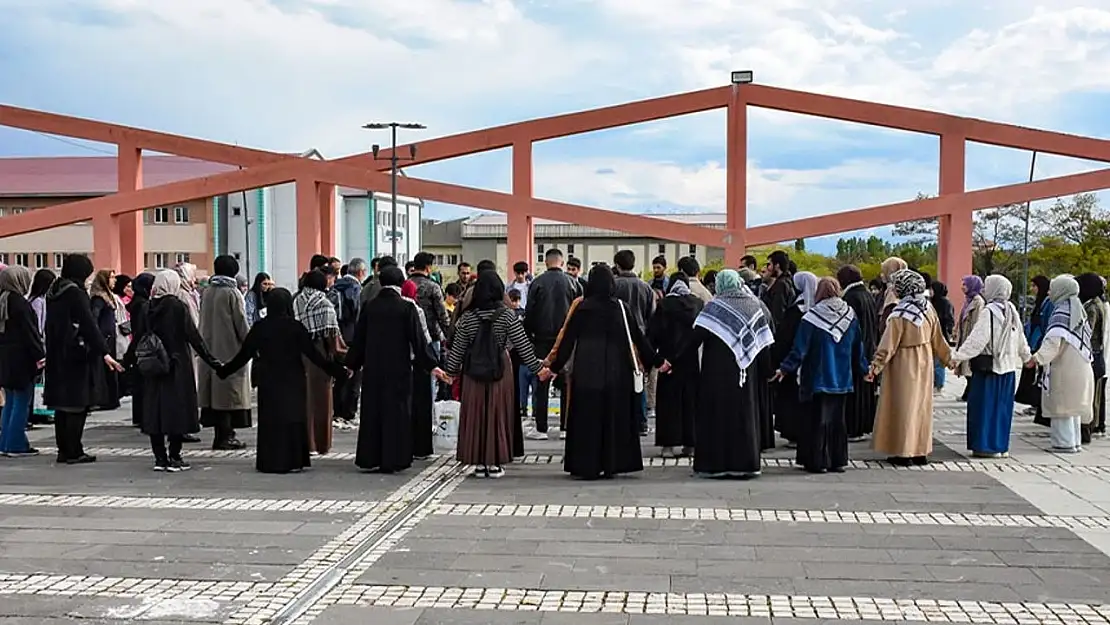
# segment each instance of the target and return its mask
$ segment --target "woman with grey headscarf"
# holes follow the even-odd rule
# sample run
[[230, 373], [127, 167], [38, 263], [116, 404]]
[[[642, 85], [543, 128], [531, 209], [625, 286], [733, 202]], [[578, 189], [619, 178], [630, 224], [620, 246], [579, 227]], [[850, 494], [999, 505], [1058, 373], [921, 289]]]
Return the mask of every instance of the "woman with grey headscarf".
[[1008, 455], [1016, 385], [1016, 373], [1031, 356], [1019, 313], [1011, 302], [1012, 283], [1003, 275], [990, 275], [984, 282], [982, 297], [987, 303], [964, 342], [950, 357], [954, 368], [964, 362], [972, 363], [967, 409], [967, 447], [976, 457], [997, 458]]
[[0, 422], [0, 455], [15, 457], [37, 455], [38, 451], [31, 447], [26, 436], [26, 425], [30, 414], [36, 376], [45, 356], [45, 347], [37, 326], [37, 316], [25, 298], [31, 287], [32, 277], [30, 270], [22, 266], [11, 266], [0, 271], [0, 386], [4, 389], [5, 401]]
[[[802, 322], [802, 318], [816, 302], [816, 292], [819, 280], [813, 272], [801, 271], [793, 275], [793, 285], [797, 295], [792, 305], [788, 307], [779, 325], [774, 328], [775, 344], [772, 350], [772, 362], [773, 370], [778, 370], [793, 348], [796, 336]], [[800, 398], [797, 376], [790, 372], [777, 384], [771, 389], [774, 394], [774, 428], [787, 442], [787, 447], [795, 448], [801, 436], [802, 424], [802, 415], [806, 413]], [[775, 444], [772, 432], [769, 440], [763, 440], [764, 449], [773, 448]]]
[[690, 291], [687, 277], [681, 272], [676, 272], [671, 278], [667, 294], [658, 302], [648, 324], [647, 336], [661, 358], [672, 363], [670, 374], [659, 376], [657, 384], [655, 444], [660, 447], [662, 457], [676, 457], [675, 448], [681, 448], [680, 456], [690, 456], [694, 451], [695, 439], [694, 426], [697, 409], [697, 394], [700, 365], [697, 352], [691, 352], [683, 359], [679, 360], [679, 349], [692, 338], [695, 321], [705, 304]]
[[1081, 447], [1081, 425], [1093, 421], [1094, 378], [1092, 363], [1092, 331], [1079, 296], [1079, 284], [1071, 274], [1062, 274], [1051, 281], [1048, 296], [1054, 307], [1044, 339], [1031, 362], [1044, 368], [1042, 399], [1043, 415], [1051, 421], [1050, 439], [1053, 451], [1064, 453], [1078, 452]]

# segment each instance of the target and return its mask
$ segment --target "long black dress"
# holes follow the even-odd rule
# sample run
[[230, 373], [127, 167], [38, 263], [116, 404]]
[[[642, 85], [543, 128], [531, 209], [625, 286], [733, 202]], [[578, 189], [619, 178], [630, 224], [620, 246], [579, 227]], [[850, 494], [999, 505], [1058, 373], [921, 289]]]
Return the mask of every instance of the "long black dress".
[[[182, 436], [199, 432], [198, 402], [193, 352], [213, 368], [219, 365], [207, 350], [187, 306], [178, 297], [164, 296], [150, 300], [146, 318], [139, 328], [143, 333], [152, 332], [159, 337], [171, 361], [169, 374], [155, 378], [147, 377], [142, 382], [142, 432], [150, 436]], [[131, 343], [124, 361], [128, 365], [134, 364], [137, 340]]]
[[683, 351], [695, 351], [702, 347], [702, 374], [698, 379], [698, 396], [695, 426], [696, 447], [693, 468], [697, 474], [713, 477], [753, 477], [761, 473], [762, 430], [761, 417], [767, 409], [766, 402], [769, 396], [760, 390], [766, 388], [774, 369], [771, 365], [771, 349], [763, 349], [747, 369], [745, 385], [739, 386], [740, 371], [733, 351], [716, 336], [704, 328], [699, 327], [694, 330], [692, 338]]
[[417, 367], [430, 372], [438, 364], [423, 331], [416, 307], [393, 289], [385, 288], [377, 296], [364, 304], [357, 323], [354, 340], [346, 356], [347, 366], [355, 370], [363, 369], [359, 435], [355, 464], [361, 469], [394, 472], [411, 467], [414, 455], [412, 410], [413, 368]]
[[[129, 384], [132, 395], [132, 424], [141, 429], [144, 409], [143, 404], [142, 377], [137, 370], [132, 369], [123, 373], [130, 379]], [[138, 336], [145, 331], [145, 322], [149, 304], [149, 297], [136, 293], [127, 306], [128, 312], [131, 320], [132, 336]]]
[[625, 327], [626, 322], [640, 358], [648, 368], [657, 364], [654, 351], [629, 313], [625, 312], [622, 320], [622, 308], [616, 299], [598, 297], [583, 299], [568, 321], [551, 370], [560, 372], [574, 354], [574, 373], [571, 383], [564, 461], [564, 470], [577, 478], [592, 479], [643, 470], [638, 415], [641, 408], [639, 397], [634, 391], [631, 349]]
[[320, 353], [304, 325], [293, 317], [268, 316], [253, 324], [239, 351], [232, 360], [218, 370], [219, 377], [224, 378], [245, 366], [249, 360], [254, 359], [253, 369], [258, 385], [258, 409], [256, 470], [263, 473], [290, 473], [310, 467], [310, 453], [307, 431], [306, 378], [302, 356], [334, 377], [346, 377], [346, 370], [342, 365], [329, 361]]
[[[93, 406], [99, 410], [113, 410], [120, 407], [119, 381], [117, 373], [105, 367], [93, 367], [92, 371], [93, 377]], [[115, 309], [100, 296], [93, 296], [90, 301], [90, 308], [110, 354], [116, 359], [122, 356], [116, 352], [117, 325]]]
[[[866, 381], [864, 377], [867, 372], [860, 372], [853, 368], [853, 394], [847, 398], [845, 406], [845, 416], [848, 440], [861, 438], [873, 432], [878, 397], [875, 383]], [[860, 332], [863, 354], [868, 363], [872, 361], [880, 337], [878, 333], [879, 322], [876, 300], [862, 284], [847, 290], [842, 297], [853, 310], [860, 326]]]
[[[801, 422], [808, 414], [808, 410], [799, 399], [799, 390], [796, 375], [788, 374], [774, 389], [774, 417], [775, 428], [785, 440], [797, 443], [801, 435]], [[803, 313], [799, 304], [795, 304], [786, 309], [782, 319], [782, 323], [775, 328], [775, 342], [771, 350], [771, 372], [777, 369], [789, 354], [793, 347], [795, 336], [802, 321]]]
[[680, 357], [679, 351], [690, 340], [694, 330], [694, 322], [704, 306], [703, 301], [694, 295], [666, 296], [660, 300], [648, 324], [648, 339], [657, 350], [659, 358], [671, 362], [672, 368], [668, 374], [659, 373], [656, 392], [656, 429], [655, 444], [662, 448], [675, 447], [691, 448], [695, 446], [694, 423], [697, 406], [698, 379], [700, 371], [700, 364], [697, 352], [688, 352]]

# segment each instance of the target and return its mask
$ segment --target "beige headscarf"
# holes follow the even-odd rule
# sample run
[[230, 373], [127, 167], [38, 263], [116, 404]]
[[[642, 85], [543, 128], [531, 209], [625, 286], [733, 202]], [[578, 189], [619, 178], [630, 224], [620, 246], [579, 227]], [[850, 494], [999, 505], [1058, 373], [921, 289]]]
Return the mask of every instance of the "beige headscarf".
[[18, 265], [11, 265], [0, 271], [0, 332], [4, 332], [10, 315], [9, 308], [9, 298], [14, 294], [20, 297], [25, 297], [29, 293], [32, 281], [32, 274], [28, 268]]
[[883, 306], [884, 310], [888, 305], [897, 304], [900, 300], [896, 293], [893, 285], [892, 276], [897, 272], [908, 269], [908, 263], [899, 257], [889, 257], [881, 263], [881, 275], [883, 280], [887, 285]]
[[151, 299], [154, 299], [166, 296], [178, 296], [181, 289], [181, 278], [177, 272], [172, 270], [160, 270], [156, 275], [151, 290]]

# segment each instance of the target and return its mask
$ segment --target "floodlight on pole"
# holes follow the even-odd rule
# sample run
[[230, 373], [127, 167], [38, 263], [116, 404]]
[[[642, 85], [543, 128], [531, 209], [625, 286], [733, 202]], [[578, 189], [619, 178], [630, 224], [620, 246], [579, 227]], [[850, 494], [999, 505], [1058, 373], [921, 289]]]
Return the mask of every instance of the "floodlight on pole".
[[[399, 157], [397, 153], [397, 129], [419, 130], [427, 128], [423, 124], [415, 123], [389, 122], [373, 122], [362, 125], [362, 129], [373, 130], [382, 130], [389, 129], [391, 133], [391, 149], [389, 157], [391, 168], [391, 205], [392, 203], [390, 231], [391, 255], [397, 261], [397, 178], [399, 171], [398, 163], [402, 160], [416, 160], [417, 148], [415, 144], [409, 144], [409, 156], [404, 158]], [[371, 147], [374, 160], [379, 160], [380, 147], [377, 143]], [[368, 190], [368, 197], [372, 197], [373, 192]]]
[[753, 70], [739, 70], [731, 72], [731, 83], [735, 85], [740, 84], [751, 84], [754, 80], [754, 74]]

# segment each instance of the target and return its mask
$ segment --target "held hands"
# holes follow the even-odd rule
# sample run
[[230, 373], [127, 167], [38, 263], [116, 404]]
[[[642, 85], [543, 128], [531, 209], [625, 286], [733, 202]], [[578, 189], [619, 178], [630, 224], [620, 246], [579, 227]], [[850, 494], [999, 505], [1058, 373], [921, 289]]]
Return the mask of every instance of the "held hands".
[[36, 364], [37, 369], [42, 369], [44, 368], [46, 363], [46, 359], [44, 358], [39, 360]]
[[440, 381], [444, 383], [449, 385], [453, 383], [453, 379], [445, 372], [438, 366], [431, 371], [431, 375]]
[[118, 362], [109, 354], [105, 354], [103, 358], [104, 363], [111, 369], [116, 372], [121, 373], [125, 371], [124, 367]]
[[546, 366], [544, 366], [537, 375], [537, 378], [542, 382], [546, 382], [550, 380], [555, 377], [554, 373]]
[[785, 377], [785, 373], [779, 368], [770, 379], [769, 382], [774, 383], [781, 382]]
[[1034, 368], [1038, 365], [1037, 364], [1036, 360], [1031, 358], [1030, 360], [1025, 363], [1024, 362], [1024, 367], [1027, 368]]
[[876, 376], [873, 370], [869, 370], [867, 374], [865, 375], [864, 379], [866, 382], [871, 383], [875, 381]]
[[665, 360], [659, 369], [659, 373], [668, 374], [672, 373], [673, 369], [672, 365], [669, 361]]

